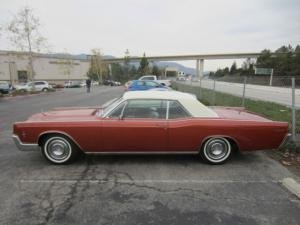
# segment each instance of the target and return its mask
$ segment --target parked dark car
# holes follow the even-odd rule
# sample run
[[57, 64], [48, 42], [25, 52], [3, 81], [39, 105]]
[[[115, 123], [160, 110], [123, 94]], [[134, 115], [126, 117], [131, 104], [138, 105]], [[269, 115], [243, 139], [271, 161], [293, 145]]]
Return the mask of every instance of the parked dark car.
[[119, 86], [122, 84], [120, 82], [112, 80], [104, 80], [103, 84], [109, 86]]
[[0, 93], [3, 94], [8, 94], [10, 92], [11, 88], [10, 84], [6, 81], [0, 81]]

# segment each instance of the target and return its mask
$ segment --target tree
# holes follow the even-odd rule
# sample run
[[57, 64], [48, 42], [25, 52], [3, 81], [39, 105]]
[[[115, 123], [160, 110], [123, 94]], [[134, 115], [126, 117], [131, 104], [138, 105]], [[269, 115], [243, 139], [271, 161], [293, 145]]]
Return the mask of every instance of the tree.
[[101, 83], [103, 83], [103, 73], [106, 69], [107, 70], [106, 66], [103, 62], [103, 56], [100, 49], [93, 49], [91, 50], [92, 54], [90, 58], [90, 67], [88, 73], [87, 72], [88, 77], [92, 79], [93, 80], [97, 80]]
[[122, 65], [118, 63], [113, 63], [111, 64], [112, 74], [112, 78], [110, 79], [116, 80], [121, 82], [125, 81], [124, 76], [124, 69]]
[[[41, 35], [40, 30], [41, 25], [38, 17], [34, 15], [33, 11], [30, 7], [25, 7], [20, 9], [18, 13], [14, 16], [13, 20], [9, 23], [7, 27], [7, 32], [8, 30], [10, 36], [10, 40], [14, 46], [22, 51], [26, 51], [28, 53], [29, 67], [29, 79], [34, 82], [34, 67], [33, 62], [34, 52], [40, 52], [42, 48], [45, 48], [46, 44], [46, 39]], [[35, 88], [33, 82], [33, 89]]]
[[74, 62], [71, 55], [68, 53], [66, 49], [65, 49], [61, 59], [59, 60], [60, 68], [60, 69], [65, 76], [67, 76], [67, 80], [70, 81], [70, 76], [75, 63]]
[[230, 74], [232, 75], [236, 73], [237, 71], [237, 65], [235, 61], [234, 61], [230, 69]]
[[159, 68], [155, 63], [152, 68], [152, 74], [158, 76], [162, 73], [161, 72]]
[[144, 53], [142, 58], [140, 62], [140, 65], [138, 70], [141, 75], [146, 75], [149, 71], [149, 63], [146, 57], [145, 53]]

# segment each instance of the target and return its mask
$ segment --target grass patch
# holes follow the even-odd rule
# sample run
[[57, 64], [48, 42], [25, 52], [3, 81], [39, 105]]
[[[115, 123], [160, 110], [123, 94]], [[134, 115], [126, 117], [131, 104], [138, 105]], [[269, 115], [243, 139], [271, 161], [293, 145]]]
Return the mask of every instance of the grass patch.
[[[200, 88], [196, 86], [191, 86], [177, 83], [173, 84], [175, 89], [180, 91], [187, 92], [195, 94], [200, 101], [204, 104], [208, 106], [214, 105], [217, 106], [221, 106], [242, 107], [242, 98], [240, 97], [216, 91], [214, 95], [213, 90], [202, 88], [200, 93]], [[292, 110], [288, 107], [275, 103], [258, 100], [254, 100], [245, 98], [245, 108], [250, 111], [261, 114], [266, 117], [272, 120], [277, 121], [281, 121], [288, 122], [291, 126], [292, 114]], [[296, 132], [300, 134], [300, 110], [296, 110]]]

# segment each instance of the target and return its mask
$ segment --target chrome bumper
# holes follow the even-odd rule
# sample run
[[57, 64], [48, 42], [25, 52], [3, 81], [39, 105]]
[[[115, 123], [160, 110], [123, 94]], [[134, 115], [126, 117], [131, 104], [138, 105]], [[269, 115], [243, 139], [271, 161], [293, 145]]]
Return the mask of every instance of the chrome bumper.
[[281, 149], [287, 146], [291, 141], [292, 134], [288, 133], [283, 140], [278, 148]]
[[17, 135], [12, 135], [12, 137], [16, 145], [20, 151], [36, 151], [40, 149], [39, 145], [37, 144], [33, 144], [23, 143], [19, 138]]

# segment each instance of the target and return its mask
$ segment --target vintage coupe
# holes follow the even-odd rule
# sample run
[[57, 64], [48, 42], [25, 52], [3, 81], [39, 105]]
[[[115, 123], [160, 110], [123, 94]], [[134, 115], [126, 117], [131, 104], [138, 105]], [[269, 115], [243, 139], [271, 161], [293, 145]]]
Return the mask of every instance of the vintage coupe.
[[70, 162], [81, 152], [88, 154], [131, 154], [160, 154], [177, 153], [200, 154], [206, 161], [212, 164], [219, 164], [224, 163], [235, 149], [242, 151], [250, 150], [277, 149], [280, 145], [284, 145], [288, 139], [288, 122], [275, 122], [253, 113], [248, 112], [241, 108], [219, 107], [208, 108], [198, 101], [194, 95], [175, 91], [150, 91], [125, 92], [122, 97], [112, 100], [101, 107], [67, 108], [57, 108], [52, 111], [35, 114], [23, 122], [16, 122], [13, 127], [13, 138], [19, 149], [25, 151], [34, 149], [40, 150], [47, 160], [56, 164], [62, 164]]

